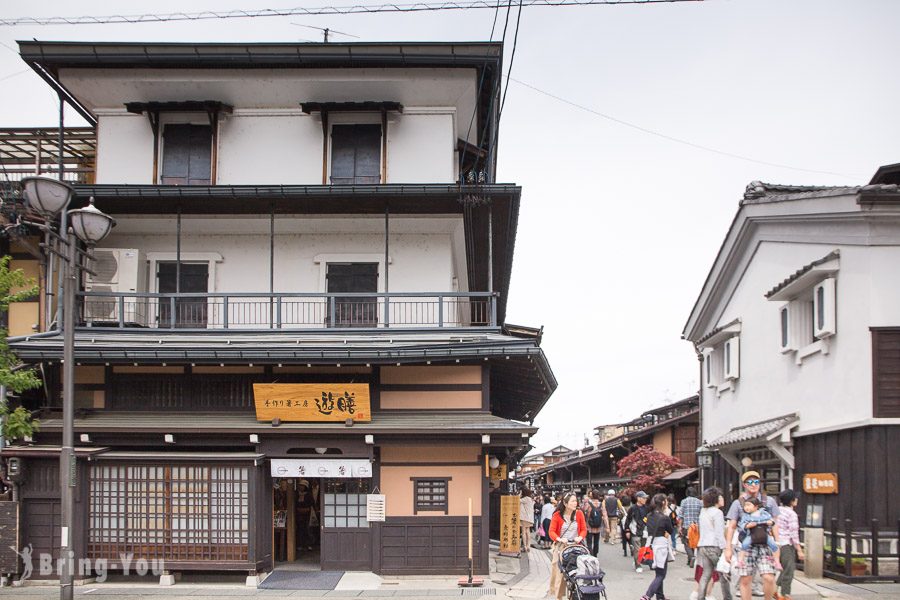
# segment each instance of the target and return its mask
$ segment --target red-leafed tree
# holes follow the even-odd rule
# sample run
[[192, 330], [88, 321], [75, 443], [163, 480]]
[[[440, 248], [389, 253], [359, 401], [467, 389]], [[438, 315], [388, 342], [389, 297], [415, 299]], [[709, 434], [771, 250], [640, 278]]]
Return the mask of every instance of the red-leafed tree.
[[617, 475], [621, 478], [631, 479], [633, 483], [628, 487], [639, 490], [652, 494], [663, 488], [662, 478], [677, 469], [687, 468], [687, 467], [675, 458], [658, 451], [649, 445], [639, 447], [629, 455], [619, 460], [617, 467]]

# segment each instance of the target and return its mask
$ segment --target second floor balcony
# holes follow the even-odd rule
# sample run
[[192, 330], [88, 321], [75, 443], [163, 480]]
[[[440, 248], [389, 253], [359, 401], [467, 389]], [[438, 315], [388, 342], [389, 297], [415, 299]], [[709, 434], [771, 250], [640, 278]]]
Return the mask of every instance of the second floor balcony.
[[324, 331], [338, 329], [370, 330], [401, 329], [497, 329], [497, 294], [485, 292], [307, 293], [131, 293], [90, 291], [77, 293], [77, 327], [98, 330], [156, 331], [161, 330], [198, 331], [221, 330], [261, 331], [284, 330]]

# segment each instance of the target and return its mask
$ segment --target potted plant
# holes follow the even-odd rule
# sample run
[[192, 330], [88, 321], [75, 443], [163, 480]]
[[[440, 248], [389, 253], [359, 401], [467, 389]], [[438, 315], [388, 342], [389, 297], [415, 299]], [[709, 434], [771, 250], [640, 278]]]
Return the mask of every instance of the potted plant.
[[[851, 569], [850, 576], [863, 576], [867, 575], [868, 568], [866, 559], [863, 557], [851, 557]], [[844, 572], [846, 563], [845, 556], [837, 556], [835, 561], [838, 571]]]

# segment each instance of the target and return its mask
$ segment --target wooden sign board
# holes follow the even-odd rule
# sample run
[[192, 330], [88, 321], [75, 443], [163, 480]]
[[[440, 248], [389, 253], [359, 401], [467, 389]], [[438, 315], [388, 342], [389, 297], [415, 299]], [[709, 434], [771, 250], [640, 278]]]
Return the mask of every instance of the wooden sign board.
[[814, 494], [838, 494], [838, 477], [836, 473], [810, 473], [803, 476], [803, 489], [805, 493]]
[[521, 542], [520, 509], [520, 499], [518, 495], [505, 495], [500, 498], [501, 502], [500, 513], [500, 540], [499, 553], [503, 555], [518, 556]]
[[0, 563], [0, 573], [19, 573], [19, 556], [17, 551], [20, 547], [19, 534], [19, 503], [15, 501], [0, 501], [0, 543]]
[[371, 422], [371, 414], [369, 384], [338, 383], [294, 384], [274, 384], [253, 384], [257, 421], [270, 421], [277, 418], [284, 422], [344, 422], [347, 418], [360, 422]]

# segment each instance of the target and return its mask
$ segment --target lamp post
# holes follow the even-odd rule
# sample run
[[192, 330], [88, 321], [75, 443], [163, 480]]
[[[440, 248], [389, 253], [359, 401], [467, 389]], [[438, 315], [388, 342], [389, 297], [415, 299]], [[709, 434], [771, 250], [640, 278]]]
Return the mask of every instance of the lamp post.
[[[73, 599], [73, 584], [75, 560], [72, 536], [74, 522], [74, 501], [76, 482], [76, 462], [74, 450], [74, 355], [75, 301], [79, 265], [77, 263], [77, 240], [81, 240], [90, 247], [104, 239], [115, 224], [115, 220], [93, 206], [93, 197], [86, 208], [66, 210], [74, 195], [72, 187], [60, 181], [45, 177], [27, 177], [22, 180], [25, 201], [30, 208], [44, 216], [46, 222], [38, 225], [57, 238], [66, 251], [60, 254], [61, 276], [64, 280], [62, 309], [58, 318], [64, 337], [63, 362], [63, 429], [60, 458], [61, 525], [60, 538], [60, 599], [67, 600]], [[59, 215], [61, 231], [55, 234], [52, 224]]]

